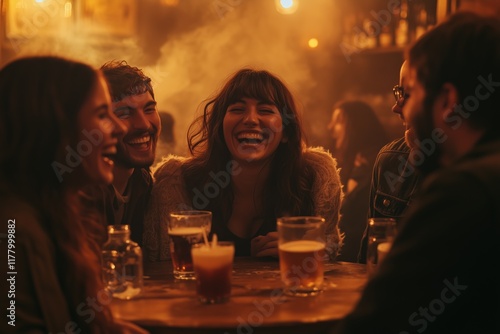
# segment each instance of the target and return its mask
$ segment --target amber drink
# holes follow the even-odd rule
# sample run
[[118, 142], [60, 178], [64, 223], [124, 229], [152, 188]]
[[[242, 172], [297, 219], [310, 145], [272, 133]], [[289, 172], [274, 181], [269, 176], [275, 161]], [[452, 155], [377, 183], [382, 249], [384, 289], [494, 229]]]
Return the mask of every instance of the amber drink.
[[194, 245], [191, 251], [192, 255], [196, 281], [196, 290], [199, 300], [203, 303], [211, 304], [224, 302], [229, 299], [231, 292], [231, 283], [234, 252], [234, 244], [231, 242], [220, 242], [213, 246], [213, 244], [208, 245], [202, 244]]
[[279, 249], [280, 269], [284, 292], [289, 295], [302, 296], [310, 296], [315, 295], [322, 291], [323, 287], [324, 273], [325, 249], [325, 223], [323, 218], [319, 217], [284, 217], [278, 219], [278, 233], [279, 237], [278, 244]]
[[368, 276], [374, 276], [378, 266], [385, 256], [389, 251], [397, 232], [397, 223], [395, 219], [391, 218], [368, 218], [368, 231], [367, 254], [366, 258], [367, 264], [367, 270]]
[[321, 290], [323, 282], [324, 264], [323, 260], [325, 252], [325, 244], [320, 242], [303, 240], [304, 241], [294, 241], [283, 244], [279, 246], [280, 270], [285, 290], [289, 293], [298, 294], [305, 293], [305, 294], [317, 292]]
[[193, 264], [191, 253], [191, 247], [196, 244], [202, 243], [204, 238], [203, 233], [208, 234], [211, 227], [211, 212], [205, 211], [183, 211], [171, 213], [169, 217], [168, 232], [170, 243], [170, 251], [172, 262], [174, 278], [179, 279], [195, 279]]

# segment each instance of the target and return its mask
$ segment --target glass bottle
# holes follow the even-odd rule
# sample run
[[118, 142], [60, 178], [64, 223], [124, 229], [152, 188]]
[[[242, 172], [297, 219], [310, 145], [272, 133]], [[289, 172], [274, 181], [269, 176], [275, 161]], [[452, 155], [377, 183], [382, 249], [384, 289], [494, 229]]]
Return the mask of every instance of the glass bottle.
[[128, 225], [108, 225], [108, 239], [103, 246], [101, 255], [102, 271], [103, 280], [106, 290], [110, 292], [115, 298], [124, 299], [130, 299], [140, 294], [143, 287], [143, 278], [142, 251], [139, 245], [130, 239], [130, 230]]

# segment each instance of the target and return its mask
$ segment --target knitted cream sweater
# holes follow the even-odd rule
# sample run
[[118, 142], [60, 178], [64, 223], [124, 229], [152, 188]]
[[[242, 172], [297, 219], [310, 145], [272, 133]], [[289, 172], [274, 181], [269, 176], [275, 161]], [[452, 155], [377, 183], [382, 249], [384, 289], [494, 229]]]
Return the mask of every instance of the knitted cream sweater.
[[[169, 155], [153, 168], [154, 185], [149, 206], [144, 223], [143, 248], [145, 261], [156, 261], [168, 259], [168, 242], [167, 227], [168, 213], [173, 211], [191, 209], [194, 205], [188, 198], [181, 172], [181, 166], [190, 158]], [[314, 205], [315, 215], [324, 217], [326, 221], [326, 237], [327, 241], [326, 250], [331, 261], [335, 260], [342, 245], [342, 236], [338, 227], [341, 201], [343, 197], [342, 187], [336, 162], [329, 152], [325, 151], [322, 147], [314, 147], [305, 149], [304, 155], [305, 161], [312, 166], [316, 173], [311, 191]]]

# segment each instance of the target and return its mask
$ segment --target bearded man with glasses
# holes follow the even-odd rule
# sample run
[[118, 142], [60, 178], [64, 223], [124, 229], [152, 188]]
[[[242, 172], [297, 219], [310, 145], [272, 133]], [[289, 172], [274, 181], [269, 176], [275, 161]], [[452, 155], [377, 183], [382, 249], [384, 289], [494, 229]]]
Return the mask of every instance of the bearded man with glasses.
[[[369, 199], [368, 218], [375, 217], [382, 217], [393, 218], [398, 221], [403, 215], [410, 204], [413, 196], [417, 190], [419, 183], [419, 177], [410, 157], [411, 148], [416, 145], [412, 129], [408, 127], [403, 115], [402, 110], [408, 96], [404, 89], [408, 74], [408, 69], [406, 61], [401, 65], [400, 76], [400, 84], [393, 87], [393, 92], [396, 102], [392, 107], [392, 111], [399, 115], [405, 127], [405, 136], [388, 143], [380, 150], [375, 161], [372, 176]], [[358, 262], [366, 264], [367, 228], [365, 230], [358, 255]]]
[[423, 160], [413, 162], [419, 170], [422, 181], [410, 207], [405, 213], [390, 249], [379, 264], [376, 273], [367, 281], [355, 306], [344, 318], [336, 322], [329, 334], [421, 333], [440, 334], [500, 333], [500, 274], [492, 268], [498, 266], [500, 230], [500, 133], [497, 128], [500, 123], [500, 22], [498, 15], [480, 14], [459, 10], [425, 33], [405, 52], [409, 68], [404, 90], [409, 94], [402, 111], [404, 119], [412, 130], [416, 146], [410, 150], [410, 161], [419, 155]]

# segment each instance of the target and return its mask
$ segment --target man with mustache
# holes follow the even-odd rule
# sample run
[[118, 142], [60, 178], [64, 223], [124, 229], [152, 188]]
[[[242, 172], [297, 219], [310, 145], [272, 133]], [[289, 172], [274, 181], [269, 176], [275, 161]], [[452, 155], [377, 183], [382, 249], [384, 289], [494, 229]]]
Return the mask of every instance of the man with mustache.
[[[369, 203], [368, 218], [393, 218], [399, 221], [409, 206], [413, 197], [417, 190], [420, 183], [420, 179], [419, 174], [412, 162], [411, 149], [415, 146], [413, 129], [409, 128], [408, 124], [405, 120], [402, 111], [408, 96], [406, 92], [406, 87], [409, 75], [408, 70], [408, 63], [406, 60], [401, 67], [399, 84], [394, 87], [393, 91], [396, 101], [391, 110], [400, 117], [405, 127], [405, 136], [388, 143], [380, 150], [375, 161], [372, 176], [369, 199]], [[362, 239], [357, 261], [361, 263], [366, 263], [367, 241], [368, 224]]]
[[161, 129], [161, 123], [150, 78], [145, 75], [139, 68], [130, 66], [124, 61], [112, 61], [103, 65], [101, 69], [108, 82], [112, 100], [112, 108], [114, 113], [128, 129], [117, 145], [117, 153], [115, 157], [114, 179], [112, 184], [104, 190], [104, 209], [108, 224], [126, 224], [130, 226], [131, 232], [131, 239], [142, 246], [143, 224], [144, 215], [153, 184], [149, 167], [154, 163], [157, 143]]
[[423, 181], [417, 195], [399, 226], [399, 231], [390, 250], [378, 267], [376, 273], [367, 283], [357, 304], [350, 314], [335, 325], [332, 334], [363, 333], [500, 333], [498, 317], [500, 313], [500, 274], [494, 270], [500, 256], [498, 241], [500, 237], [500, 134], [498, 127], [500, 120], [500, 19], [464, 12], [458, 12], [422, 36], [408, 51], [409, 76], [406, 91], [408, 95], [403, 110], [405, 120], [413, 131], [417, 147], [412, 150], [414, 163], [422, 173]]

